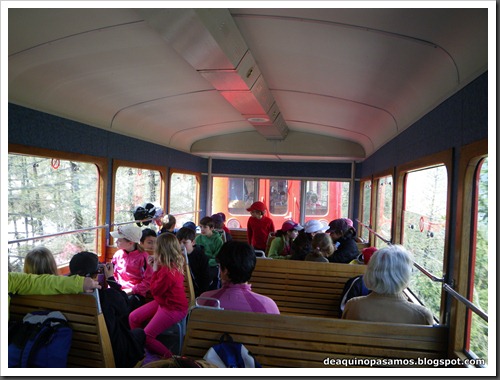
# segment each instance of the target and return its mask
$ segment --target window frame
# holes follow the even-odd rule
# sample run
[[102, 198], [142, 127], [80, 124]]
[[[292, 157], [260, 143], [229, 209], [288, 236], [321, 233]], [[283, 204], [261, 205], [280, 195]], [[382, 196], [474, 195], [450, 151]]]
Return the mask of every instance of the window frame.
[[[108, 185], [108, 166], [106, 158], [82, 154], [66, 152], [36, 147], [29, 147], [22, 145], [8, 143], [8, 154], [17, 154], [47, 158], [54, 158], [77, 161], [95, 164], [97, 168], [98, 175], [97, 194], [98, 194], [97, 205], [96, 226], [100, 226], [105, 224], [106, 206], [106, 197]], [[97, 229], [96, 247], [97, 253], [99, 257], [105, 255], [106, 249], [106, 242], [107, 232], [105, 228]], [[60, 268], [61, 274], [66, 274], [69, 270], [68, 266]]]

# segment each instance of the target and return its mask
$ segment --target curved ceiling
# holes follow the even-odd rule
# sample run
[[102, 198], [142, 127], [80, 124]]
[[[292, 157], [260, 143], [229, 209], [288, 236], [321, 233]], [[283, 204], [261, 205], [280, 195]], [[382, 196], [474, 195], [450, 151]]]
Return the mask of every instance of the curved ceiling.
[[467, 8], [411, 9], [277, 9], [35, 9], [11, 8], [8, 12], [8, 64], [9, 102], [57, 115], [93, 126], [205, 157], [276, 160], [362, 161], [442, 102], [488, 69], [488, 10]]

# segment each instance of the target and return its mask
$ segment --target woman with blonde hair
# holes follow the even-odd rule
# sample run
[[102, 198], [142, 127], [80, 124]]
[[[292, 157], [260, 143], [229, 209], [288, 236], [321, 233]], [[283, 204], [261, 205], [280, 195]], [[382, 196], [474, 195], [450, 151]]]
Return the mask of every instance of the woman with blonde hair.
[[143, 328], [146, 335], [146, 342], [145, 347], [152, 353], [169, 359], [173, 353], [156, 338], [159, 334], [185, 317], [188, 309], [188, 303], [184, 289], [184, 258], [179, 241], [174, 234], [164, 233], [157, 237], [153, 261], [153, 272], [150, 289], [154, 299], [135, 310], [129, 316], [130, 329]]
[[49, 249], [43, 246], [38, 246], [28, 252], [25, 258], [24, 263], [24, 272], [30, 274], [49, 274], [58, 275], [58, 271], [56, 262], [52, 253]]

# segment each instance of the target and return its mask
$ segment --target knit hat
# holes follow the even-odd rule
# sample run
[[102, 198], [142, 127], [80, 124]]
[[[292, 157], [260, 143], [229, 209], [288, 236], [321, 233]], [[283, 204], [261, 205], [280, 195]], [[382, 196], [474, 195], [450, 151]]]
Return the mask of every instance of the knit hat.
[[124, 225], [118, 226], [117, 230], [115, 231], [110, 232], [110, 234], [113, 238], [117, 239], [119, 238], [123, 238], [135, 243], [139, 243], [142, 236], [142, 232], [141, 228], [131, 224], [127, 225]]
[[310, 233], [325, 232], [328, 228], [328, 226], [317, 220], [310, 220], [305, 223], [304, 228], [304, 229], [306, 233]]
[[251, 212], [252, 211], [259, 211], [263, 212], [267, 210], [267, 209], [264, 203], [260, 201], [255, 201], [248, 209], [247, 207], [247, 211]]

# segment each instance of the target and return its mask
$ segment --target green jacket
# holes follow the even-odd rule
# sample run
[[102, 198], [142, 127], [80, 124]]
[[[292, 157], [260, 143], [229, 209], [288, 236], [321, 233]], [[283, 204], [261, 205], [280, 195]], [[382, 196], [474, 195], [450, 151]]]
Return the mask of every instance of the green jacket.
[[84, 277], [80, 276], [73, 276], [69, 277], [50, 275], [49, 274], [39, 275], [12, 272], [8, 272], [8, 282], [9, 304], [10, 306], [10, 294], [27, 295], [44, 295], [67, 294], [77, 294], [83, 292], [83, 287]]
[[209, 260], [209, 266], [213, 267], [217, 265], [215, 258], [219, 252], [223, 244], [222, 237], [215, 231], [209, 238], [205, 235], [200, 235], [196, 236], [195, 241], [196, 245], [204, 246], [204, 253], [208, 256]]

